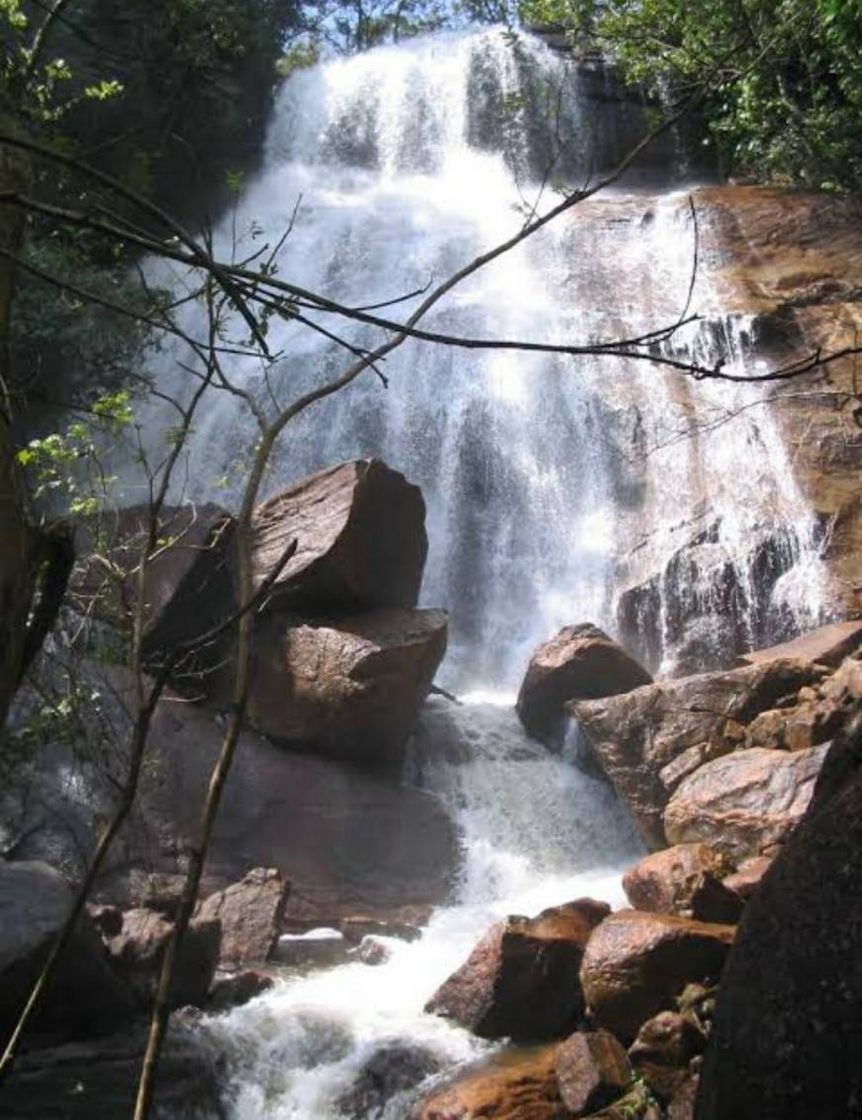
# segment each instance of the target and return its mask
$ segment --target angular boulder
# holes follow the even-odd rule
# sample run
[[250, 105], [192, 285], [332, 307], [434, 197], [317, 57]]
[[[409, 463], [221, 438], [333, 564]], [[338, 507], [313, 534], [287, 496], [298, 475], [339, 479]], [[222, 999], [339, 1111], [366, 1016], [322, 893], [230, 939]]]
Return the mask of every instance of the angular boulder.
[[573, 1120], [575, 1114], [566, 1109], [561, 1098], [556, 1072], [556, 1062], [560, 1045], [551, 1043], [542, 1046], [510, 1049], [479, 1063], [458, 1075], [453, 1082], [434, 1093], [418, 1106], [415, 1112], [416, 1120], [500, 1120]]
[[402, 749], [410, 734], [446, 648], [447, 622], [444, 611], [387, 609], [336, 620], [297, 624], [279, 614], [269, 614], [256, 628], [248, 711], [253, 727], [280, 743], [375, 769], [400, 763]]
[[208, 1013], [221, 1013], [243, 1005], [272, 988], [275, 984], [275, 978], [269, 974], [253, 970], [245, 970], [215, 980], [209, 992], [205, 1008]]
[[[44, 862], [0, 862], [0, 1034], [5, 1040], [12, 1030], [71, 907], [73, 893], [60, 874]], [[136, 1006], [132, 993], [111, 968], [95, 929], [84, 918], [59, 959], [53, 982], [42, 1000], [33, 1021], [33, 1032], [58, 1038], [80, 1037], [112, 1030], [135, 1014]]]
[[778, 659], [796, 658], [836, 668], [844, 658], [862, 646], [862, 620], [854, 620], [833, 623], [816, 629], [777, 646], [758, 650], [742, 655], [739, 660], [741, 664], [756, 664]]
[[606, 918], [590, 938], [581, 967], [581, 981], [588, 1006], [596, 1021], [626, 1043], [632, 1042], [643, 1023], [660, 1011], [670, 1009], [687, 984], [716, 979], [719, 975], [734, 934], [733, 926], [700, 922], [676, 916], [622, 910]]
[[271, 498], [255, 511], [252, 532], [252, 554], [256, 584], [261, 584], [283, 556], [290, 542], [296, 539], [297, 549], [272, 586], [272, 596], [290, 609], [323, 607], [414, 607], [417, 601], [427, 550], [424, 501], [420, 489], [377, 459], [363, 459], [343, 463], [318, 473]]
[[548, 741], [560, 736], [565, 716], [565, 703], [578, 699], [595, 699], [627, 692], [652, 682], [652, 677], [636, 660], [599, 628], [591, 624], [563, 627], [552, 639], [538, 647], [532, 656], [518, 695], [516, 708], [525, 730], [533, 737], [541, 741]]
[[425, 1011], [447, 1017], [484, 1038], [510, 1037], [517, 1041], [535, 1041], [564, 1036], [576, 1027], [584, 1012], [584, 1001], [578, 974], [583, 954], [592, 933], [609, 912], [608, 905], [587, 899], [544, 911], [537, 918], [512, 917], [492, 927], [474, 949], [464, 964], [444, 982], [425, 1007]]
[[742, 861], [735, 870], [722, 881], [725, 888], [732, 891], [744, 902], [750, 898], [758, 888], [761, 881], [771, 865], [774, 857], [770, 856], [754, 856]]
[[646, 856], [623, 876], [623, 887], [631, 905], [641, 911], [683, 914], [703, 921], [736, 922], [742, 909], [740, 898], [722, 884], [722, 878], [730, 867], [708, 844], [681, 844]]
[[252, 870], [239, 882], [209, 896], [197, 907], [196, 918], [206, 921], [219, 921], [221, 929], [219, 967], [226, 969], [238, 969], [265, 963], [273, 952], [282, 928], [290, 887], [277, 868], [257, 868]]
[[814, 785], [829, 746], [825, 745], [791, 753], [758, 748], [743, 750], [708, 763], [682, 782], [667, 805], [664, 816], [665, 833], [674, 844], [704, 842], [735, 861], [756, 855], [783, 841], [802, 817], [814, 791]]
[[[155, 911], [135, 909], [125, 912], [122, 931], [108, 941], [108, 947], [114, 968], [129, 984], [143, 1009], [151, 1008], [154, 1000], [165, 950], [173, 930], [172, 923]], [[170, 1005], [175, 1008], [188, 1005], [204, 1006], [214, 977], [219, 958], [220, 926], [218, 922], [194, 919], [189, 926], [176, 962]]]
[[862, 1098], [862, 1063], [860, 1059], [860, 1008], [862, 1004], [859, 933], [862, 928], [862, 716], [832, 746], [813, 800], [801, 824], [785, 843], [748, 904], [722, 980], [710, 1042], [705, 1055], [695, 1113], [697, 1120], [840, 1120], [859, 1115]]
[[349, 1088], [337, 1099], [336, 1106], [338, 1115], [353, 1120], [371, 1120], [382, 1117], [393, 1097], [406, 1093], [440, 1070], [443, 1064], [441, 1058], [431, 1050], [401, 1042], [394, 1042], [379, 1046], [363, 1064]]
[[560, 1094], [564, 1104], [574, 1115], [582, 1116], [602, 1108], [620, 1096], [633, 1079], [633, 1071], [625, 1051], [618, 1041], [606, 1030], [576, 1032], [561, 1044], [557, 1053], [556, 1070]]
[[[568, 707], [584, 732], [600, 765], [629, 809], [646, 844], [655, 850], [667, 844], [662, 816], [674, 786], [706, 762], [735, 750], [743, 739], [745, 726], [759, 713], [774, 706], [777, 700], [821, 679], [824, 671], [804, 661], [775, 659], [764, 664], [658, 683], [623, 695], [600, 700], [575, 702]], [[680, 760], [686, 762], [683, 772], [670, 777], [669, 768]]]

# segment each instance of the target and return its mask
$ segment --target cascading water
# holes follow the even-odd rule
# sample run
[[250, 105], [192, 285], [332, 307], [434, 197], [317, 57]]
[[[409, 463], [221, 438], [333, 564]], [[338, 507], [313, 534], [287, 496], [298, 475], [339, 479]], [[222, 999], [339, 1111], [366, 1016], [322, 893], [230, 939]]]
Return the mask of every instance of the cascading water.
[[[619, 594], [631, 572], [622, 560], [638, 542], [637, 560], [654, 578], [652, 662], [668, 660], [679, 590], [669, 588], [668, 563], [696, 526], [704, 585], [691, 590], [708, 606], [721, 592], [708, 573], [732, 570], [735, 623], [760, 638], [751, 534], [779, 534], [783, 549], [770, 590], [800, 625], [820, 609], [813, 527], [774, 423], [752, 387], [703, 386], [637, 363], [500, 351], [463, 350], [409, 342], [385, 362], [386, 390], [373, 373], [299, 417], [275, 452], [268, 482], [271, 490], [340, 459], [375, 454], [423, 487], [431, 548], [422, 599], [451, 611], [451, 642], [442, 682], [460, 692], [480, 688], [513, 692], [532, 648], [562, 624], [590, 620], [616, 631]], [[430, 38], [322, 65], [293, 77], [279, 94], [263, 168], [214, 237], [217, 256], [250, 257], [294, 225], [275, 259], [282, 276], [353, 307], [378, 304], [437, 283], [477, 254], [515, 234], [530, 213], [554, 204], [554, 183], [579, 184], [611, 164], [636, 134], [636, 114], [610, 115], [589, 99], [589, 80], [535, 41], [491, 30]], [[226, 1100], [233, 1120], [334, 1118], [364, 1061], [383, 1043], [408, 1042], [446, 1065], [478, 1053], [484, 1044], [420, 1011], [425, 1000], [494, 918], [592, 894], [616, 901], [618, 869], [638, 847], [608, 788], [525, 739], [511, 711], [491, 704], [429, 709], [408, 777], [441, 796], [461, 829], [465, 865], [455, 905], [434, 915], [420, 942], [394, 946], [391, 961], [377, 970], [358, 963], [291, 981], [232, 1014], [205, 1022], [201, 1035], [226, 1055]], [[638, 195], [629, 187], [586, 204], [456, 287], [422, 325], [448, 334], [567, 343], [640, 334], [677, 321], [689, 293], [694, 230], [686, 194]], [[255, 360], [236, 357], [229, 365], [229, 378], [271, 411], [343, 368], [346, 352], [301, 324], [274, 318], [268, 341], [284, 357], [266, 376]], [[198, 418], [184, 493], [226, 501], [239, 485], [255, 432], [235, 394], [221, 392]], [[712, 361], [723, 351], [742, 368], [748, 349], [744, 320], [720, 320], [715, 296], [699, 277], [689, 307], [713, 317], [679, 331], [667, 345]], [[153, 358], [162, 391], [183, 397], [173, 350]], [[379, 333], [318, 316], [317, 321], [359, 346], [379, 342]], [[438, 742], [452, 736], [468, 748], [464, 757], [444, 759]], [[404, 1117], [407, 1097], [396, 1094], [376, 1116]], [[205, 332], [200, 310], [188, 305], [185, 325], [199, 338]], [[157, 266], [151, 280], [180, 287], [189, 280]], [[405, 317], [419, 296], [385, 312]], [[792, 590], [806, 571], [806, 603]]]

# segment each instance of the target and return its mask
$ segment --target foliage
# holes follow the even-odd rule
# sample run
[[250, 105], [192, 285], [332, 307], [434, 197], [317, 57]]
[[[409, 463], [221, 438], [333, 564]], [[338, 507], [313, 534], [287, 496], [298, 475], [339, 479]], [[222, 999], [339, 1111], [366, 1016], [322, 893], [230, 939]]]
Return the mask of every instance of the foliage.
[[626, 77], [656, 93], [702, 94], [708, 122], [731, 171], [762, 178], [828, 189], [857, 187], [862, 179], [862, 0], [687, 0], [524, 0], [523, 13], [531, 22], [560, 24], [571, 30], [574, 40], [614, 52]]

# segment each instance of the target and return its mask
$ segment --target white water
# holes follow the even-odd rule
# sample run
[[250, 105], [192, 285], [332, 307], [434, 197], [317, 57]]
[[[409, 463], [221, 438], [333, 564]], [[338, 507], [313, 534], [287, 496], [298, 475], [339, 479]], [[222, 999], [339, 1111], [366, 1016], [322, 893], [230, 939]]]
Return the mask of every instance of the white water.
[[[484, 1045], [420, 1010], [424, 1002], [497, 916], [538, 910], [586, 894], [619, 902], [619, 871], [638, 850], [629, 826], [606, 788], [524, 740], [511, 711], [478, 701], [516, 686], [532, 648], [562, 624], [590, 620], [615, 630], [615, 601], [626, 578], [625, 552], [639, 541], [646, 572], [660, 571], [696, 527], [716, 526], [699, 551], [705, 604], [717, 594], [711, 574], [729, 564], [745, 594], [734, 621], [755, 639], [750, 540], [778, 534], [784, 575], [773, 591], [800, 626], [817, 618], [821, 583], [811, 522], [773, 420], [752, 387], [704, 386], [634, 363], [451, 349], [408, 343], [385, 363], [388, 390], [371, 374], [292, 424], [273, 459], [270, 490], [345, 457], [377, 454], [424, 488], [431, 550], [422, 599], [451, 611], [452, 642], [441, 680], [474, 698], [453, 716], [432, 709], [409, 778], [441, 795], [460, 827], [464, 859], [459, 897], [433, 917], [420, 942], [394, 945], [390, 962], [376, 969], [356, 963], [291, 981], [201, 1030], [227, 1057], [226, 1090], [232, 1120], [326, 1120], [364, 1062], [383, 1041], [408, 1040], [453, 1063], [477, 1054]], [[276, 259], [281, 276], [354, 306], [374, 304], [434, 283], [521, 228], [525, 207], [553, 205], [553, 189], [541, 186], [562, 137], [565, 154], [551, 174], [579, 184], [608, 159], [606, 137], [596, 137], [581, 81], [538, 43], [526, 40], [514, 54], [499, 31], [436, 37], [321, 66], [292, 78], [279, 95], [263, 168], [216, 234], [216, 252], [241, 258], [275, 244], [296, 210], [295, 226]], [[656, 197], [617, 191], [581, 209], [461, 284], [423, 324], [453, 334], [566, 342], [639, 333], [674, 322], [687, 299], [693, 238], [686, 194], [678, 191]], [[229, 377], [270, 411], [344, 367], [345, 354], [302, 325], [274, 319], [269, 341], [285, 358], [268, 376], [252, 358], [228, 361]], [[237, 494], [254, 439], [253, 426], [234, 395], [224, 391], [197, 421], [185, 493], [228, 501]], [[720, 329], [690, 328], [673, 343], [712, 361], [724, 350], [740, 369], [748, 362], [744, 320], [720, 320], [715, 295], [699, 277], [690, 309], [710, 313]], [[670, 609], [681, 592], [662, 576], [660, 660], [670, 658]], [[162, 389], [182, 395], [173, 350], [153, 359]], [[380, 340], [373, 332], [318, 317], [357, 345]], [[407, 1103], [398, 1097], [387, 1105], [386, 1120], [404, 1117]], [[189, 306], [186, 326], [201, 338], [204, 320]], [[453, 759], [439, 748], [454, 737], [467, 754]], [[186, 278], [154, 270], [153, 281], [181, 285]], [[538, 103], [561, 108], [550, 127]], [[415, 298], [384, 313], [405, 317]]]

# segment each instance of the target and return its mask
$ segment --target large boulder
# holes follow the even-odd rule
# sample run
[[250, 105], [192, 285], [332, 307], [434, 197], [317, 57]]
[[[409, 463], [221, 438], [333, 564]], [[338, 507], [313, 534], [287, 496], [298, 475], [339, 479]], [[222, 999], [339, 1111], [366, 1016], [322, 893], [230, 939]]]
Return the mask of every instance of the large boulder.
[[[9, 1080], [0, 1089], [0, 1112], [5, 1120], [126, 1120], [132, 1116], [148, 1024], [142, 1023], [118, 1034], [92, 1042], [77, 1042], [23, 1053], [18, 1057]], [[186, 1120], [206, 1120], [223, 1116], [216, 1056], [203, 1047], [194, 1033], [173, 1023], [160, 1056], [158, 1074], [155, 1084], [153, 1115], [160, 1117], [182, 1117]]]
[[415, 1111], [416, 1120], [473, 1120], [478, 1117], [488, 1120], [574, 1120], [575, 1115], [563, 1105], [555, 1068], [560, 1045], [551, 1043], [542, 1046], [511, 1049], [480, 1062], [455, 1077], [454, 1081], [433, 1093]]
[[670, 1009], [687, 984], [718, 979], [734, 933], [734, 926], [700, 922], [676, 916], [622, 910], [606, 918], [590, 938], [581, 966], [581, 981], [588, 1006], [596, 1021], [628, 1044], [633, 1040], [643, 1023], [660, 1011]]
[[491, 928], [474, 949], [464, 964], [438, 988], [424, 1010], [447, 1017], [485, 1038], [511, 1037], [517, 1041], [534, 1041], [564, 1036], [576, 1027], [584, 1012], [584, 1001], [578, 974], [584, 950], [594, 929], [610, 911], [608, 905], [587, 899], [544, 911], [536, 918], [511, 917]]
[[666, 835], [673, 844], [703, 842], [736, 861], [759, 854], [784, 840], [803, 815], [811, 798], [817, 776], [828, 748], [822, 745], [808, 750], [788, 752], [756, 748], [747, 749], [707, 763], [682, 782], [666, 807], [664, 821]]
[[250, 871], [241, 881], [207, 897], [197, 908], [196, 918], [208, 921], [218, 921], [221, 928], [219, 966], [224, 969], [238, 969], [265, 963], [273, 952], [282, 928], [290, 887], [277, 868], [257, 868]]
[[261, 620], [256, 629], [248, 709], [251, 724], [275, 741], [371, 768], [397, 764], [446, 649], [447, 623], [445, 612], [435, 610], [382, 609], [332, 621], [298, 623], [274, 612]]
[[[385, 919], [401, 907], [434, 905], [445, 901], [456, 878], [460, 859], [455, 828], [441, 803], [432, 795], [403, 784], [400, 777], [366, 774], [329, 760], [285, 751], [249, 731], [241, 736], [214, 830], [204, 874], [203, 897], [240, 881], [250, 868], [275, 868], [292, 885], [285, 918], [326, 926], [349, 914]], [[98, 887], [98, 899], [130, 906], [151, 905], [170, 916], [181, 888], [184, 850], [196, 841], [200, 812], [211, 770], [220, 749], [223, 730], [221, 719], [202, 707], [181, 702], [169, 692], [155, 709], [149, 753], [139, 797], [139, 811], [133, 814], [115, 846]], [[132, 683], [126, 675], [113, 673], [103, 687], [124, 697]], [[116, 715], [116, 733], [121, 742], [128, 732], [125, 716]], [[93, 787], [83, 787], [80, 795], [93, 797]]]
[[632, 906], [637, 910], [662, 913], [678, 913], [705, 921], [734, 922], [738, 919], [742, 906], [740, 898], [725, 887], [721, 880], [730, 867], [713, 848], [706, 844], [679, 844], [647, 855], [623, 876], [623, 888]]
[[272, 596], [292, 609], [347, 607], [413, 607], [417, 601], [427, 550], [427, 539], [424, 526], [425, 506], [420, 489], [377, 459], [362, 459], [344, 463], [311, 476], [268, 500], [255, 511], [252, 533], [253, 564], [256, 584], [262, 583], [284, 555], [288, 545], [295, 539], [298, 547], [274, 583]]
[[[38, 862], [0, 862], [0, 1036], [8, 1038], [72, 905], [72, 891], [56, 870]], [[80, 1037], [113, 1029], [133, 1015], [137, 1008], [131, 992], [110, 967], [95, 929], [85, 917], [79, 924], [58, 961], [54, 977], [39, 1006], [32, 1024], [35, 1034], [58, 1038]]]
[[[114, 968], [126, 981], [134, 992], [142, 1009], [149, 1009], [154, 1001], [165, 951], [173, 931], [172, 923], [153, 910], [134, 909], [125, 913], [122, 930], [107, 942]], [[170, 1002], [174, 1008], [187, 1005], [204, 1006], [219, 961], [220, 925], [218, 921], [195, 919], [189, 925], [176, 960]]]
[[862, 1104], [862, 1063], [860, 1059], [860, 1008], [862, 1004], [859, 933], [862, 928], [862, 720], [832, 746], [806, 816], [783, 847], [748, 904], [722, 980], [711, 1040], [705, 1056], [696, 1111], [697, 1120], [838, 1120], [859, 1115]]
[[703, 674], [675, 681], [662, 682], [622, 695], [599, 700], [574, 702], [569, 708], [582, 728], [597, 759], [631, 813], [647, 846], [657, 849], [667, 846], [662, 816], [671, 793], [687, 774], [695, 771], [706, 762], [735, 750], [744, 738], [746, 724], [777, 701], [822, 678], [823, 671], [804, 661], [782, 659], [724, 672]]
[[563, 627], [552, 639], [538, 647], [532, 656], [517, 699], [517, 711], [527, 733], [541, 741], [546, 741], [558, 734], [564, 722], [566, 702], [578, 699], [593, 699], [624, 693], [652, 682], [652, 678], [641, 665], [603, 631], [591, 624]]

